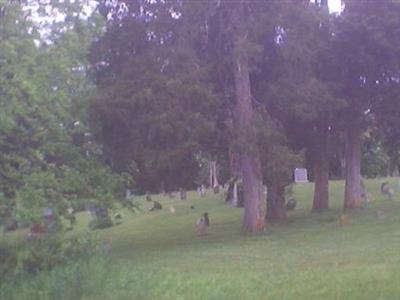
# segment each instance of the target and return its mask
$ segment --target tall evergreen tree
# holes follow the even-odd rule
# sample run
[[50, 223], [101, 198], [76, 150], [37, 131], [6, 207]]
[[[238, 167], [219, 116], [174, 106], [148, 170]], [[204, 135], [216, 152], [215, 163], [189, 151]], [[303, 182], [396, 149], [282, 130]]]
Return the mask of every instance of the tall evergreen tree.
[[361, 134], [365, 126], [368, 116], [373, 112], [374, 108], [389, 104], [392, 97], [385, 91], [398, 89], [398, 83], [400, 50], [398, 35], [395, 28], [399, 28], [399, 20], [400, 5], [397, 1], [387, 0], [376, 2], [370, 2], [346, 0], [344, 12], [337, 18], [334, 41], [334, 52], [337, 60], [336, 64], [337, 68], [335, 72], [338, 85], [337, 91], [339, 96], [346, 100], [347, 107], [343, 114], [342, 124], [346, 135], [346, 148], [345, 152], [346, 164], [346, 176], [345, 201], [344, 205], [346, 209], [353, 209], [361, 206]]

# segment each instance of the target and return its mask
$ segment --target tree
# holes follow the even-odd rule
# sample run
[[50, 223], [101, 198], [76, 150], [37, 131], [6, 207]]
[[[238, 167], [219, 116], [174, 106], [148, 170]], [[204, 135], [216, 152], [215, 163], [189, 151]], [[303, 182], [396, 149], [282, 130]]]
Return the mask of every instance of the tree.
[[[98, 163], [101, 153], [100, 149], [90, 140], [81, 107], [84, 102], [84, 95], [91, 88], [86, 78], [84, 57], [88, 40], [93, 37], [93, 28], [76, 22], [74, 27], [50, 42], [41, 42], [40, 27], [29, 18], [29, 13], [18, 1], [2, 1], [0, 5], [2, 16], [0, 20], [0, 34], [2, 41], [0, 48], [0, 103], [2, 107], [0, 114], [0, 150], [2, 154], [0, 161], [0, 173], [1, 205], [9, 216], [18, 213], [22, 219], [27, 218], [31, 221], [39, 217], [43, 208], [50, 205], [61, 214], [66, 213], [66, 209], [79, 196], [109, 197], [110, 193], [116, 195], [119, 177], [112, 181], [109, 171]], [[95, 187], [99, 182], [98, 174], [108, 175], [109, 185], [102, 185], [101, 191]], [[79, 177], [81, 185], [77, 184], [73, 177]], [[29, 217], [26, 212], [33, 213]]]
[[[135, 181], [143, 191], [160, 191], [162, 186], [168, 191], [175, 190], [180, 187], [193, 188], [200, 166], [202, 156], [212, 155], [218, 129], [217, 117], [219, 103], [203, 78], [205, 74], [200, 57], [197, 52], [202, 45], [198, 43], [201, 9], [193, 15], [192, 5], [200, 9], [204, 4], [188, 4], [177, 1], [157, 1], [150, 3], [138, 1], [110, 3], [106, 1], [100, 1], [99, 8], [107, 18], [107, 30], [104, 36], [92, 45], [91, 58], [98, 90], [91, 106], [92, 115], [97, 128], [97, 139], [104, 144], [107, 157], [114, 170], [122, 171], [133, 165]], [[126, 11], [119, 8], [125, 7]]]
[[254, 122], [255, 114], [253, 111], [253, 105], [250, 82], [250, 76], [248, 56], [248, 42], [249, 10], [249, 4], [245, 1], [238, 1], [233, 4], [226, 1], [221, 3], [220, 9], [228, 11], [225, 25], [229, 26], [229, 30], [232, 38], [231, 50], [232, 70], [234, 80], [235, 96], [235, 103], [233, 117], [233, 122], [236, 132], [238, 140], [238, 150], [240, 157], [240, 167], [243, 180], [244, 214], [243, 228], [247, 231], [252, 232], [263, 231], [265, 228], [265, 216], [266, 212], [265, 201], [263, 194], [263, 182], [261, 166], [261, 160], [256, 138], [256, 130]]
[[353, 209], [361, 206], [361, 134], [367, 118], [375, 108], [391, 102], [386, 91], [398, 88], [399, 60], [399, 42], [394, 28], [398, 28], [399, 24], [398, 14], [400, 6], [397, 1], [364, 2], [347, 0], [345, 4], [345, 10], [336, 20], [334, 43], [333, 47], [337, 60], [336, 64], [337, 68], [334, 74], [338, 75], [337, 80], [339, 84], [337, 94], [347, 102], [347, 108], [342, 112], [343, 117], [342, 122], [346, 135], [346, 148], [345, 152], [346, 166], [345, 209]]
[[[333, 95], [332, 84], [328, 79], [331, 66], [332, 54], [329, 50], [332, 36], [329, 16], [326, 8], [306, 2], [284, 3], [275, 8], [279, 18], [267, 25], [260, 26], [258, 37], [258, 43], [263, 46], [264, 51], [252, 73], [253, 89], [257, 99], [265, 104], [270, 116], [280, 124], [282, 134], [286, 136], [286, 147], [288, 151], [282, 151], [288, 156], [286, 160], [291, 161], [292, 156], [292, 164], [282, 164], [281, 166], [289, 167], [293, 170], [295, 162], [300, 165], [299, 153], [302, 149], [306, 149], [306, 163], [313, 169], [311, 173], [314, 177], [315, 187], [313, 211], [321, 211], [328, 208], [329, 164], [330, 156], [328, 143], [334, 128], [332, 117], [337, 109], [341, 107], [341, 101]], [[280, 187], [280, 194], [283, 195], [284, 186], [291, 182], [291, 174], [279, 183], [273, 184]], [[281, 178], [272, 174], [271, 178]], [[280, 202], [284, 208], [284, 198]], [[278, 157], [270, 159], [281, 161]], [[274, 187], [268, 190], [278, 190]], [[290, 174], [290, 170], [284, 171]]]

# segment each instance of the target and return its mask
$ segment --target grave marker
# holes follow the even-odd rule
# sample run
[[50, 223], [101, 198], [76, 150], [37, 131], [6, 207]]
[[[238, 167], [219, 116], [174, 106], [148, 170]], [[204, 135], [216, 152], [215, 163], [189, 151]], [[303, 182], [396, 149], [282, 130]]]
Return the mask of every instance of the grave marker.
[[308, 176], [307, 169], [303, 168], [296, 168], [294, 171], [294, 175], [295, 183], [305, 183], [309, 182], [308, 180]]

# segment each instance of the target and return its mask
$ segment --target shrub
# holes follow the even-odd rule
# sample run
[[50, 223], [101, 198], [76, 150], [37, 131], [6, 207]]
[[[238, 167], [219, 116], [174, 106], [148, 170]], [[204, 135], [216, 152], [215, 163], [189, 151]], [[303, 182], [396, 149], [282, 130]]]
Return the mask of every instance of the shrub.
[[76, 257], [63, 264], [56, 266], [50, 270], [43, 270], [35, 274], [25, 273], [18, 274], [21, 276], [10, 276], [5, 280], [0, 282], [0, 299], [15, 300], [25, 300], [57, 299], [61, 300], [94, 299], [99, 299], [99, 295], [106, 293], [107, 291], [111, 265], [106, 256], [97, 253], [89, 257]]
[[105, 218], [101, 218], [97, 217], [90, 221], [88, 225], [90, 229], [94, 230], [95, 229], [102, 229], [110, 227], [113, 225], [111, 218], [108, 216]]
[[45, 236], [40, 238], [36, 238], [25, 242], [17, 247], [8, 245], [0, 245], [0, 257], [1, 261], [0, 272], [0, 278], [3, 280], [9, 277], [18, 277], [27, 274], [35, 274], [44, 270], [49, 270], [58, 265], [65, 264], [72, 260], [87, 258], [97, 254], [103, 251], [101, 247], [95, 244], [91, 238], [86, 236], [78, 238], [77, 237], [66, 240], [64, 240], [57, 236]]
[[15, 249], [15, 247], [7, 245], [0, 245], [0, 281], [1, 281], [5, 278], [4, 276], [11, 273], [12, 271], [16, 269], [17, 265], [17, 257]]

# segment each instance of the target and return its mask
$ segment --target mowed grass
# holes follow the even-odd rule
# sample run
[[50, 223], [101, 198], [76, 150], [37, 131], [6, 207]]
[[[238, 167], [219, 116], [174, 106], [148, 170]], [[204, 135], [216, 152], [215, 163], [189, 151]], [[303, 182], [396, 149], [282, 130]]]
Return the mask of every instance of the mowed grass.
[[[163, 211], [148, 212], [150, 205], [144, 198], [138, 199], [144, 211], [136, 215], [123, 210], [122, 224], [107, 229], [96, 231], [96, 239], [107, 242], [110, 246], [110, 259], [113, 266], [103, 279], [103, 286], [97, 295], [88, 295], [87, 299], [400, 299], [400, 196], [398, 191], [393, 201], [385, 199], [379, 192], [382, 180], [366, 180], [367, 189], [373, 194], [374, 201], [369, 206], [348, 215], [349, 223], [345, 225], [340, 224], [340, 217], [343, 213], [343, 193], [344, 185], [342, 181], [331, 181], [331, 210], [322, 214], [310, 214], [314, 184], [295, 185], [294, 195], [297, 200], [297, 208], [288, 214], [288, 221], [281, 224], [268, 225], [267, 232], [253, 235], [246, 234], [241, 230], [243, 210], [229, 207], [224, 201], [223, 194], [214, 195], [209, 191], [206, 198], [201, 198], [195, 193], [189, 193], [187, 201], [151, 196], [163, 205]], [[197, 219], [206, 210], [210, 216], [211, 225], [206, 237], [196, 237], [195, 224]], [[87, 231], [88, 214], [80, 214], [77, 231], [68, 234], [79, 234]], [[384, 218], [377, 218], [377, 210], [384, 212]], [[398, 187], [398, 180], [391, 179], [392, 186]], [[177, 210], [174, 214], [168, 209], [171, 205]]]

